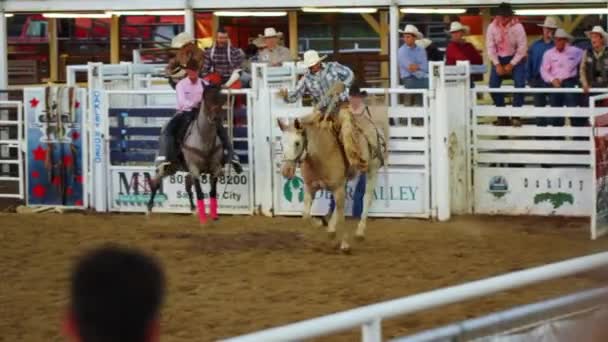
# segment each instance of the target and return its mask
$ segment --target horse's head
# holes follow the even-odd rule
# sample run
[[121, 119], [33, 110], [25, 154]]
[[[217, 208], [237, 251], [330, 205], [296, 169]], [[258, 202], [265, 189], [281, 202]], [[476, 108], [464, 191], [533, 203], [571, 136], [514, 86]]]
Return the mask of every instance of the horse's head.
[[304, 160], [306, 156], [307, 140], [304, 128], [299, 120], [296, 118], [292, 124], [287, 124], [279, 119], [277, 121], [280, 128], [283, 133], [282, 139], [283, 153], [283, 158], [282, 175], [290, 179], [294, 177], [296, 164]]
[[221, 88], [214, 86], [206, 86], [203, 93], [203, 105], [204, 113], [209, 119], [213, 121], [221, 119], [222, 107], [226, 101], [226, 96], [221, 93]]

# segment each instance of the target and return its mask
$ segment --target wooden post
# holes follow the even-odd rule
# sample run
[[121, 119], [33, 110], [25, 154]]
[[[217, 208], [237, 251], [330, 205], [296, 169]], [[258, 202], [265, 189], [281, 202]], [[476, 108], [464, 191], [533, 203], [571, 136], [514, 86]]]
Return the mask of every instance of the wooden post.
[[110, 60], [111, 64], [119, 64], [120, 62], [120, 21], [120, 17], [116, 15], [112, 15], [111, 19], [110, 38]]
[[289, 11], [288, 15], [289, 43], [289, 47], [293, 60], [297, 60], [299, 51], [299, 43], [298, 39], [299, 35], [298, 28], [298, 15], [297, 11]]
[[334, 14], [330, 15], [330, 20], [332, 28], [333, 58], [334, 60], [338, 60], [338, 59], [340, 55], [340, 39], [339, 41], [340, 33], [338, 19], [338, 14]]
[[51, 82], [58, 82], [59, 54], [58, 47], [57, 22], [57, 18], [48, 18], [48, 32], [49, 54], [49, 67], [50, 71], [49, 80]]
[[[389, 16], [388, 11], [380, 11], [380, 30], [379, 34], [380, 38], [380, 56], [387, 56], [389, 52]], [[389, 76], [389, 67], [388, 62], [381, 62], [380, 78], [388, 80]], [[388, 82], [383, 82], [384, 86], [388, 87]]]
[[213, 15], [212, 18], [212, 38], [215, 42], [215, 39], [217, 32], [219, 28], [219, 17], [215, 15]]

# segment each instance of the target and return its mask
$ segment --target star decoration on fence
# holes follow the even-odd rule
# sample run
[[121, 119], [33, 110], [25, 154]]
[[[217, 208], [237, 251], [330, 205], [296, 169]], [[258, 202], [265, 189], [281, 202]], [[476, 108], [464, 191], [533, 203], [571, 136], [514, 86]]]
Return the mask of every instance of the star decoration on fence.
[[72, 166], [73, 162], [73, 159], [71, 155], [67, 155], [63, 157], [63, 163], [64, 167], [67, 167]]
[[82, 175], [76, 175], [75, 177], [75, 181], [80, 184], [84, 183], [83, 182], [83, 178]]
[[80, 102], [76, 101], [74, 106], [77, 110], [80, 106]]
[[40, 101], [36, 98], [34, 98], [36, 97], [32, 98], [29, 102], [32, 108], [36, 108]]
[[38, 147], [36, 149], [32, 150], [35, 162], [36, 161], [44, 161], [46, 158], [47, 150], [43, 149], [39, 144]]
[[34, 170], [31, 174], [32, 178], [35, 178], [36, 179], [40, 177], [40, 173], [38, 171]]
[[33, 187], [33, 195], [40, 198], [45, 196], [46, 192], [46, 188], [43, 186], [39, 184]]
[[80, 133], [77, 131], [72, 131], [71, 136], [72, 140], [74, 140], [74, 141], [79, 139], [80, 137]]

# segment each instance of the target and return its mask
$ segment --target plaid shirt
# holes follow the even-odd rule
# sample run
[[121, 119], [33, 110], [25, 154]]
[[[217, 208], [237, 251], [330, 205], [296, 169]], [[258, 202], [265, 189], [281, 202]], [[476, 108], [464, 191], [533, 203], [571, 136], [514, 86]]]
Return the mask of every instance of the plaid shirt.
[[319, 105], [320, 108], [326, 108], [331, 99], [325, 95], [334, 84], [340, 81], [344, 83], [345, 87], [344, 92], [340, 95], [340, 99], [344, 101], [348, 101], [348, 90], [354, 79], [354, 74], [351, 69], [336, 62], [330, 62], [322, 65], [322, 69], [318, 72], [314, 74], [309, 71], [300, 79], [294, 91], [289, 92], [286, 101], [290, 103], [295, 102], [305, 94], [306, 90], [312, 96], [314, 103]]
[[[233, 71], [240, 68], [244, 59], [244, 53], [238, 48], [228, 46], [224, 47], [219, 47], [215, 46], [209, 49], [205, 50], [205, 56], [202, 70], [203, 74], [207, 74], [211, 72], [217, 72], [224, 78], [229, 78]], [[230, 52], [230, 56], [228, 55], [228, 51]]]

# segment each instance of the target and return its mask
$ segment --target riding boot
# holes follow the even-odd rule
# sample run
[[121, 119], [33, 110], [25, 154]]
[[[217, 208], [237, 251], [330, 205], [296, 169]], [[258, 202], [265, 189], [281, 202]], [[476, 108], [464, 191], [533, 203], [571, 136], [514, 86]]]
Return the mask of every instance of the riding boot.
[[178, 128], [182, 119], [181, 113], [179, 113], [171, 119], [165, 126], [162, 130], [161, 135], [159, 141], [159, 154], [156, 160], [157, 170], [162, 170], [166, 167], [175, 162], [177, 153], [176, 152], [176, 142], [175, 135]]
[[240, 163], [240, 160], [238, 156], [234, 151], [232, 144], [229, 138], [226, 129], [220, 122], [217, 126], [217, 133], [222, 143], [224, 150], [227, 151], [224, 162], [226, 163], [230, 162], [232, 165], [236, 173], [239, 174], [243, 172], [243, 169]]

